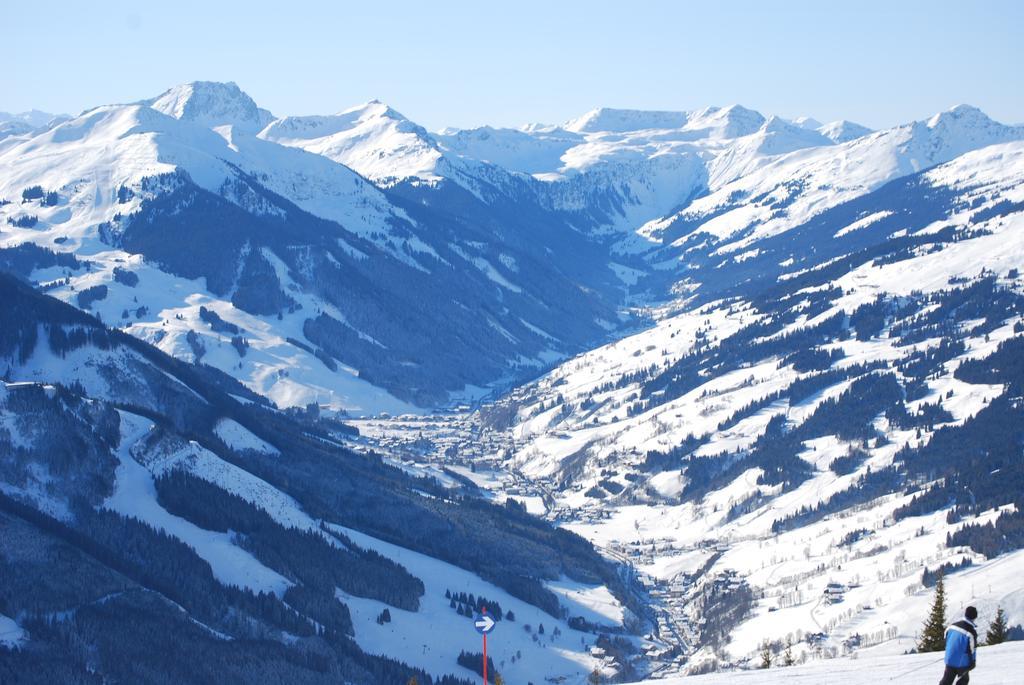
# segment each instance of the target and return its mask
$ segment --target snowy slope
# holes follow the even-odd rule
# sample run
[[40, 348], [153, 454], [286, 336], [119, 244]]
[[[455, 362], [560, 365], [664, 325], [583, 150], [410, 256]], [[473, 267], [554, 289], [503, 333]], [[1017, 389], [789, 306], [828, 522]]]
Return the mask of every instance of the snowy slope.
[[[762, 670], [740, 671], [682, 678], [670, 678], [645, 682], [669, 685], [725, 685], [729, 683], [752, 685], [798, 684], [803, 685], [870, 685], [890, 681], [912, 685], [930, 685], [938, 680], [943, 672], [940, 658], [933, 654], [905, 655], [883, 655], [867, 654], [853, 659], [843, 658], [799, 666]], [[998, 685], [1012, 685], [1019, 682], [1021, 664], [1024, 664], [1024, 643], [1017, 642], [988, 647], [981, 647], [978, 656], [978, 669], [971, 673], [971, 680]]]
[[[374, 550], [400, 563], [424, 581], [426, 590], [420, 611], [410, 612], [391, 609], [391, 623], [376, 624], [373, 620], [386, 606], [377, 601], [342, 596], [363, 628], [356, 635], [356, 642], [369, 653], [382, 654], [401, 652], [409, 662], [433, 673], [443, 673], [462, 651], [480, 651], [480, 640], [471, 620], [456, 613], [445, 596], [446, 591], [482, 594], [499, 603], [504, 611], [514, 611], [515, 621], [502, 620], [488, 638], [488, 653], [507, 682], [542, 682], [549, 678], [560, 678], [569, 683], [584, 683], [590, 672], [602, 663], [590, 654], [595, 635], [578, 631], [472, 574], [445, 563], [342, 527], [332, 527], [362, 547]], [[621, 612], [621, 607], [613, 599], [611, 604]], [[539, 627], [544, 625], [544, 634], [538, 634]], [[560, 635], [553, 634], [557, 626]]]
[[224, 584], [249, 588], [253, 590], [281, 594], [290, 584], [284, 577], [263, 565], [233, 542], [231, 534], [206, 530], [180, 517], [171, 514], [158, 503], [152, 474], [131, 455], [130, 451], [145, 434], [152, 430], [153, 424], [138, 416], [121, 413], [122, 442], [118, 457], [120, 463], [117, 469], [114, 493], [103, 503], [103, 507], [140, 520], [181, 540], [193, 548], [211, 567], [216, 578]]
[[[201, 283], [168, 273], [157, 264], [105, 244], [98, 226], [139, 208], [141, 199], [153, 194], [142, 189], [147, 179], [181, 170], [206, 189], [217, 191], [242, 170], [259, 174], [266, 184], [317, 214], [343, 222], [358, 234], [379, 233], [395, 215], [376, 189], [347, 169], [320, 158], [283, 147], [269, 148], [269, 144], [241, 133], [230, 141], [213, 131], [165, 115], [139, 104], [100, 108], [5, 150], [2, 156], [5, 173], [0, 174], [0, 197], [18, 197], [27, 186], [38, 185], [58, 190], [62, 201], [51, 207], [10, 204], [0, 209], [9, 221], [30, 211], [40, 221], [30, 228], [5, 230], [0, 236], [0, 246], [9, 247], [30, 243], [88, 257], [94, 268], [76, 274], [53, 294], [75, 303], [77, 291], [101, 285], [111, 292], [97, 307], [105, 320], [119, 320], [125, 310], [147, 309], [136, 321], [125, 323], [144, 340], [159, 333], [163, 349], [176, 352], [185, 348], [184, 335], [197, 327], [200, 305], [224, 312], [228, 319], [243, 317], [243, 328], [254, 333], [250, 349], [259, 351], [246, 375], [262, 392], [285, 404], [314, 401], [318, 392], [328, 393], [328, 403], [364, 410], [403, 409], [404, 404], [349, 374], [322, 376], [322, 364], [309, 353], [284, 342], [286, 337], [301, 338], [301, 318], [274, 329], [258, 318], [231, 306]], [[116, 268], [135, 271], [139, 284], [120, 284], [113, 275]], [[210, 358], [226, 369], [238, 364], [237, 354]], [[135, 188], [127, 202], [119, 202], [119, 188]], [[274, 376], [275, 370], [295, 369], [290, 380]], [[45, 282], [66, 274], [37, 274]], [[227, 196], [244, 205], [252, 201], [244, 196]]]
[[823, 210], [867, 193], [896, 178], [917, 172], [982, 147], [1024, 138], [1024, 128], [997, 124], [975, 108], [960, 106], [923, 121], [863, 136], [838, 146], [817, 147], [789, 152], [740, 177], [724, 174], [721, 185], [712, 184], [712, 192], [696, 200], [678, 214], [643, 227], [642, 233], [653, 238], [671, 235], [674, 240], [680, 239], [672, 232], [673, 224], [700, 225], [699, 233], [706, 234], [720, 244], [720, 252], [736, 252], [748, 248], [760, 239], [778, 234], [803, 223]]
[[[20, 144], [7, 149], [1, 154], [6, 169], [0, 182], [0, 192], [5, 197], [18, 197], [23, 189], [33, 184], [65, 192], [69, 195], [67, 208], [54, 210], [54, 222], [72, 230], [87, 222], [110, 221], [115, 213], [133, 209], [133, 203], [117, 203], [118, 188], [137, 189], [144, 179], [180, 169], [203, 188], [217, 193], [240, 170], [259, 176], [264, 185], [317, 215], [343, 223], [360, 236], [386, 229], [395, 212], [377, 190], [347, 169], [316, 156], [262, 143], [238, 128], [231, 115], [213, 107], [209, 115], [196, 113], [197, 123], [183, 113], [178, 119], [143, 105], [99, 107]], [[201, 124], [211, 121], [219, 127], [216, 132]]]

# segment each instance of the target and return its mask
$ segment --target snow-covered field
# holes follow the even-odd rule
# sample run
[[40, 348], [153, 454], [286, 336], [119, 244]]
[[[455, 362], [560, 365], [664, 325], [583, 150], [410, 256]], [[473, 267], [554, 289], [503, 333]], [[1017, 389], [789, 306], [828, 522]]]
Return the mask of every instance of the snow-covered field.
[[[645, 681], [646, 685], [731, 685], [736, 682], [745, 685], [877, 685], [882, 682], [897, 685], [933, 685], [938, 682], [943, 672], [942, 656], [935, 654], [895, 655], [876, 655], [869, 650], [854, 658], [838, 658], [800, 666], [776, 667], [766, 670], [732, 671], [705, 675]], [[978, 666], [971, 674], [971, 682], [981, 685], [1020, 685], [1024, 680], [1024, 642], [1013, 642], [979, 649]]]

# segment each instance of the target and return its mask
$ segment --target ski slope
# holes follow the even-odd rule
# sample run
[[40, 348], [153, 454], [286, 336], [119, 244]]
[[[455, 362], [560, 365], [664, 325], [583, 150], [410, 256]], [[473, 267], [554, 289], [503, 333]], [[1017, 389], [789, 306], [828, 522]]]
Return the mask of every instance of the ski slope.
[[[943, 673], [942, 656], [934, 653], [922, 654], [877, 656], [865, 651], [860, 657], [826, 660], [805, 665], [779, 668], [775, 667], [768, 670], [733, 671], [697, 676], [645, 681], [647, 685], [876, 685], [883, 682], [898, 685], [934, 685]], [[1019, 685], [1024, 679], [1024, 641], [979, 648], [978, 667], [971, 675], [971, 682], [983, 685]]]
[[[343, 534], [358, 546], [375, 551], [399, 563], [423, 581], [425, 589], [418, 612], [403, 611], [374, 600], [356, 597], [338, 591], [338, 596], [349, 608], [356, 627], [355, 641], [367, 653], [391, 656], [436, 674], [450, 672], [460, 651], [480, 652], [481, 641], [470, 619], [456, 613], [445, 596], [446, 591], [471, 593], [499, 603], [504, 611], [514, 611], [515, 621], [501, 620], [489, 637], [488, 654], [506, 681], [512, 683], [541, 683], [550, 678], [561, 678], [560, 682], [583, 685], [588, 674], [601, 662], [589, 653], [596, 635], [577, 631], [534, 606], [515, 598], [502, 589], [472, 573], [442, 561], [397, 546], [340, 525], [328, 524], [330, 529]], [[567, 602], [572, 614], [603, 615], [608, 625], [616, 622], [607, 616], [622, 616], [624, 610], [604, 588], [561, 583], [567, 592], [576, 592], [576, 602]], [[378, 625], [375, 619], [387, 607], [392, 621]], [[472, 677], [469, 671], [457, 668], [459, 677]], [[604, 600], [598, 603], [586, 601], [594, 597]], [[543, 624], [545, 633], [538, 634]]]
[[123, 515], [133, 517], [158, 530], [162, 530], [191, 546], [199, 556], [209, 563], [216, 579], [227, 585], [235, 585], [253, 590], [281, 594], [292, 584], [287, 579], [262, 564], [251, 554], [235, 544], [232, 534], [206, 530], [181, 517], [171, 514], [158, 501], [152, 473], [134, 459], [130, 453], [131, 448], [153, 428], [153, 424], [142, 417], [122, 411], [122, 442], [117, 454], [119, 462], [116, 473], [115, 490], [102, 506]]

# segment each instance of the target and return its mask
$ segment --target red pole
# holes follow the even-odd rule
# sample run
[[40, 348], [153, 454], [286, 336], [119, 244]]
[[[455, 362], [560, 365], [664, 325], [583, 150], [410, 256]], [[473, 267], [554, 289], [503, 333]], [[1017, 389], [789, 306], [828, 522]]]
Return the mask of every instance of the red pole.
[[[487, 635], [485, 632], [483, 635], [483, 660], [482, 669], [483, 681], [483, 685], [487, 685]], [[487, 609], [484, 606], [482, 609], [482, 615], [486, 616]]]

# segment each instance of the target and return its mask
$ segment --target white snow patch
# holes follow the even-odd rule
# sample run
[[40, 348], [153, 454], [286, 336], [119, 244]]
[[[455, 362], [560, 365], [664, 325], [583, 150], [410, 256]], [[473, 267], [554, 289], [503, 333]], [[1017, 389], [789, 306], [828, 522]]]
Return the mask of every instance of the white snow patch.
[[243, 426], [232, 419], [222, 418], [217, 422], [214, 431], [227, 445], [233, 449], [240, 451], [250, 450], [265, 454], [277, 456], [281, 453], [272, 445], [264, 441]]
[[205, 530], [180, 517], [171, 514], [159, 504], [152, 474], [131, 456], [130, 448], [154, 427], [147, 419], [120, 410], [122, 438], [117, 455], [120, 462], [116, 470], [114, 493], [102, 504], [104, 508], [135, 518], [184, 542], [194, 549], [198, 555], [209, 563], [215, 577], [222, 583], [280, 595], [292, 584], [278, 573], [264, 566], [252, 555], [234, 544], [233, 534]]
[[13, 619], [0, 613], [0, 645], [10, 648], [16, 648], [27, 639], [27, 632], [16, 623]]

